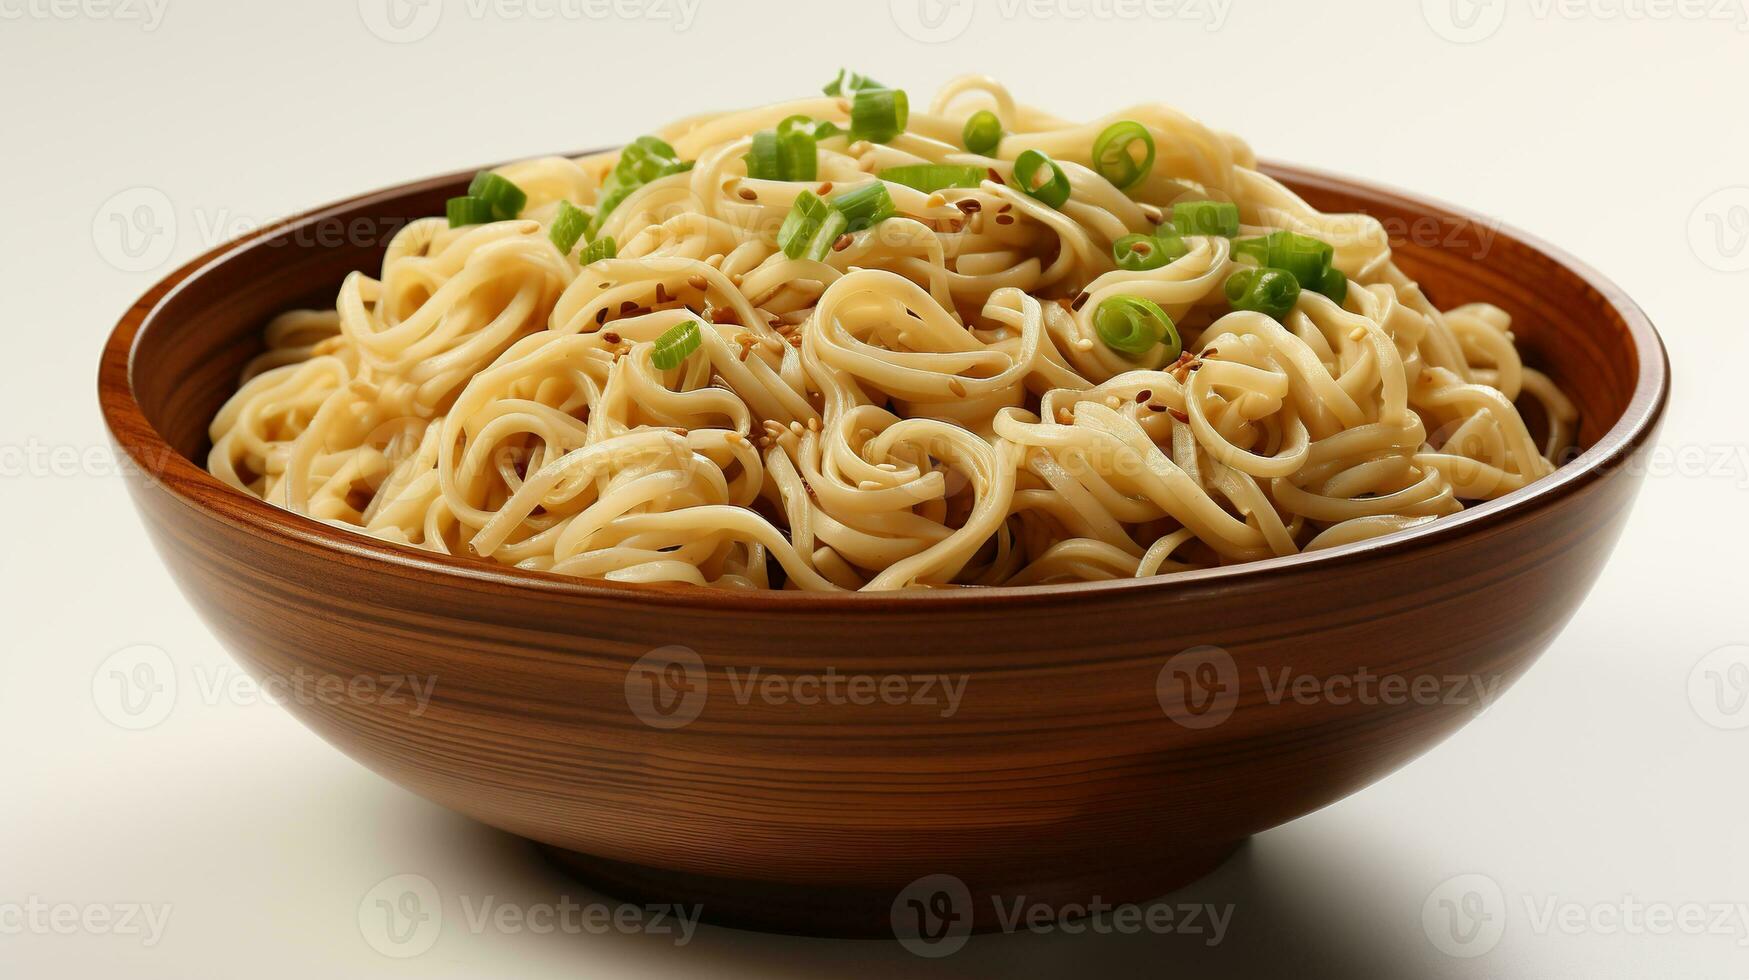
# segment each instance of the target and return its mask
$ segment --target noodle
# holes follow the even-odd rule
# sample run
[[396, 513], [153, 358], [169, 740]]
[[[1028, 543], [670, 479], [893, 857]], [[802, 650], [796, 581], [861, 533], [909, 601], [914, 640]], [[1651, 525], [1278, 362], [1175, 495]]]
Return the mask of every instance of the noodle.
[[[1157, 104], [1077, 125], [1020, 105], [991, 79], [957, 79], [885, 143], [850, 136], [852, 93], [689, 119], [656, 134], [691, 165], [615, 190], [620, 152], [525, 161], [495, 171], [527, 195], [513, 217], [451, 227], [443, 217], [413, 221], [392, 240], [378, 278], [353, 272], [330, 311], [288, 312], [267, 326], [268, 347], [212, 422], [209, 471], [233, 486], [293, 512], [407, 546], [570, 575], [733, 588], [822, 590], [1028, 584], [1148, 576], [1336, 546], [1424, 524], [1547, 475], [1575, 432], [1575, 408], [1548, 377], [1522, 364], [1505, 312], [1480, 303], [1441, 312], [1394, 266], [1382, 226], [1364, 215], [1322, 215], [1262, 172], [1245, 144]], [[1223, 285], [1248, 266], [1231, 236], [1186, 233], [1181, 257], [1135, 272], [1114, 260], [1114, 239], [1162, 234], [1185, 201], [1236, 203], [1246, 237], [1283, 230], [1327, 242], [1347, 288], [1340, 301], [1307, 287], [1281, 316], [1231, 307]], [[989, 172], [975, 185], [928, 191], [886, 180], [895, 215], [838, 236], [824, 255], [787, 256], [778, 229], [804, 193], [832, 197], [870, 185], [885, 168], [918, 164], [969, 165]], [[798, 115], [838, 125], [817, 138], [817, 171], [809, 181], [748, 177], [753, 135]], [[1114, 348], [1097, 317], [1112, 299], [1148, 301], [1174, 323], [1184, 353], [1165, 338], [1139, 353]], [[1109, 125], [1130, 119], [1146, 128], [1158, 155], [1131, 187], [1115, 187], [1091, 149]], [[548, 234], [568, 209], [600, 207], [592, 240], [614, 239], [618, 255], [583, 265]], [[1016, 179], [1016, 157], [1036, 149], [1061, 166], [1071, 193], [1055, 208]], [[994, 110], [1006, 134], [989, 157], [964, 149], [959, 133], [975, 109]], [[695, 327], [698, 346], [674, 368], [658, 364], [662, 343]], [[1539, 402], [1551, 433], [1538, 447], [1514, 402]]]

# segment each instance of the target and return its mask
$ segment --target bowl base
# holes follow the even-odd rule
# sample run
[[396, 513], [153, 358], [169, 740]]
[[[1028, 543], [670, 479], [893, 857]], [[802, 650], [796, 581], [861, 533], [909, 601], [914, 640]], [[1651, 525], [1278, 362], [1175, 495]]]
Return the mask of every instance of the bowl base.
[[[906, 886], [824, 885], [723, 877], [642, 866], [543, 844], [536, 845], [550, 861], [588, 885], [622, 901], [645, 905], [698, 906], [698, 918], [710, 924], [775, 933], [832, 938], [902, 938], [895, 933], [948, 927], [962, 918], [970, 918], [970, 932], [1026, 931], [1028, 915], [1045, 915], [1052, 921], [1083, 918], [1092, 909], [1142, 904], [1206, 876], [1228, 859], [1246, 839], [1174, 849], [1174, 853], [1146, 860], [1138, 856], [1127, 866], [1060, 881], [1019, 880], [999, 887], [986, 887], [948, 875], [927, 875]], [[928, 909], [949, 914], [913, 924]], [[941, 893], [945, 884], [950, 892], [943, 906]]]

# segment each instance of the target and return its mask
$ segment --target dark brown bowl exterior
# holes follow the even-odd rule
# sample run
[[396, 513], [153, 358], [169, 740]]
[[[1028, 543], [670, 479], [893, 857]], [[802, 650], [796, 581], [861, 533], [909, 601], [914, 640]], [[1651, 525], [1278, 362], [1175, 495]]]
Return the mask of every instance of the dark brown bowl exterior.
[[[904, 918], [915, 879], [948, 874], [963, 882], [977, 929], [997, 927], [991, 900], [1139, 902], [1204, 873], [1246, 838], [1355, 792], [1430, 748], [1484, 706], [1451, 679], [1510, 684], [1562, 629], [1604, 565], [1636, 494], [1640, 468], [1622, 465], [1653, 436], [1669, 387], [1664, 351], [1642, 312], [1595, 272], [1515, 232], [1444, 206], [1301, 169], [1270, 168], [1324, 211], [1367, 211], [1392, 230], [1402, 264], [1441, 305], [1488, 299], [1513, 313], [1520, 342], [1568, 387], [1584, 411], [1586, 451], [1549, 480], [1423, 529], [1328, 552], [1156, 579], [1097, 584], [898, 595], [721, 594], [688, 587], [632, 587], [520, 572], [395, 547], [284, 513], [221, 485], [201, 468], [206, 423], [230, 391], [269, 314], [303, 303], [326, 304], [347, 271], [376, 268], [389, 233], [405, 219], [440, 212], [468, 175], [443, 176], [355, 198], [261, 231], [192, 262], [149, 291], [120, 321], [102, 357], [99, 397], [114, 440], [142, 469], [130, 492], [178, 585], [234, 655], [259, 677], [431, 678], [436, 684], [425, 711], [406, 697], [297, 698], [289, 707], [309, 726], [364, 765], [449, 808], [558, 849], [567, 863], [629, 897], [703, 902], [705, 918], [785, 931], [887, 936]], [[879, 695], [882, 679], [941, 674], [964, 686], [956, 711], [909, 679], [895, 704]], [[792, 694], [824, 691], [840, 676], [838, 703], [799, 704]], [[781, 698], [746, 685], [752, 670], [782, 678]], [[1323, 688], [1308, 696], [1279, 690], [1283, 673]], [[699, 662], [662, 662], [666, 646], [695, 650]], [[865, 678], [865, 702], [849, 703], [850, 677]], [[1371, 675], [1374, 696], [1343, 693]]]

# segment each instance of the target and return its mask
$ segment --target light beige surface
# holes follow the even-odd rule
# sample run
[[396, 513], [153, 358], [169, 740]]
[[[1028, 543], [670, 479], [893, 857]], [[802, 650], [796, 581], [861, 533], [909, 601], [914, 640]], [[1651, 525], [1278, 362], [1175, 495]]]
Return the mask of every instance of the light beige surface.
[[[0, 0], [0, 170], [12, 191], [0, 227], [0, 307], [8, 350], [0, 378], [0, 489], [13, 523], [0, 559], [0, 738], [7, 750], [0, 820], [0, 977], [594, 976], [1041, 975], [1102, 968], [1113, 975], [1268, 974], [1280, 963], [1315, 976], [1731, 976], [1749, 962], [1749, 648], [1742, 587], [1749, 485], [1749, 397], [1739, 379], [1749, 348], [1749, 136], [1736, 101], [1749, 87], [1749, 13], [1736, 3], [1306, 3], [1071, 0], [763, 4], [672, 0], [278, 4], [183, 0]], [[1226, 935], [1027, 935], [979, 937], [953, 956], [926, 963], [896, 945], [782, 938], [703, 927], [683, 946], [671, 935], [538, 933], [515, 918], [562, 901], [599, 902], [514, 840], [423, 803], [353, 764], [252, 692], [161, 572], [114, 476], [92, 393], [96, 352], [112, 320], [157, 274], [241, 229], [362, 189], [496, 159], [610, 143], [697, 107], [772, 101], [824, 82], [840, 60], [922, 95], [961, 70], [989, 70], [1030, 103], [1089, 116], [1147, 91], [1245, 136], [1264, 154], [1384, 181], [1471, 206], [1565, 246], [1618, 280], [1664, 330], [1679, 377], [1668, 423], [1619, 555], [1574, 623], [1527, 678], [1453, 740], [1372, 789], [1259, 839], [1207, 882], [1167, 901], [1232, 905]], [[384, 938], [376, 898], [401, 898], [406, 873], [430, 879], [443, 915], [402, 944]], [[120, 707], [111, 671], [156, 661], [165, 688], [140, 716]], [[1452, 939], [1445, 899], [1483, 914], [1469, 944]], [[472, 921], [488, 901], [513, 918]]]

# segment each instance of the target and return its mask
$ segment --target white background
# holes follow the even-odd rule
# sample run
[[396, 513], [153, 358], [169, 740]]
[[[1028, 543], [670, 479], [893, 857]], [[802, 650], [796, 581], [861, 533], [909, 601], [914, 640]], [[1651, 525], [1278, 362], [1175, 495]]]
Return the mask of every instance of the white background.
[[[1744, 585], [1749, 264], [1749, 32], [1741, 3], [1294, 2], [1146, 6], [1121, 0], [804, 3], [693, 1], [685, 24], [677, 0], [619, 0], [644, 17], [589, 17], [591, 8], [428, 0], [397, 30], [376, 1], [159, 0], [161, 18], [133, 0], [0, 0], [0, 331], [0, 491], [6, 525], [0, 548], [0, 976], [797, 976], [915, 971], [944, 975], [1294, 973], [1311, 976], [1742, 976], [1749, 967], [1749, 926], [1736, 912], [1723, 932], [1651, 934], [1619, 908], [1749, 902], [1749, 727], [1749, 708], [1730, 714], [1690, 696], [1690, 675], [1711, 650], [1749, 642]], [[1662, 446], [1618, 554], [1575, 621], [1525, 679], [1459, 735], [1371, 789], [1269, 834], [1186, 896], [1235, 906], [1227, 936], [981, 936], [954, 957], [925, 963], [891, 943], [814, 941], [706, 928], [684, 947], [650, 934], [567, 935], [469, 928], [460, 902], [596, 901], [516, 840], [441, 810], [362, 770], [273, 706], [208, 690], [238, 673], [165, 576], [110, 469], [93, 390], [98, 349], [116, 316], [159, 275], [236, 231], [365, 189], [499, 159], [622, 141], [672, 117], [812, 92], [842, 62], [909, 89], [920, 104], [948, 76], [976, 69], [1004, 78], [1021, 99], [1075, 117], [1158, 98], [1247, 137], [1263, 154], [1383, 181], [1470, 206], [1560, 244], [1614, 277], [1663, 329], [1677, 377]], [[400, 961], [382, 956], [361, 933], [358, 909], [377, 882], [407, 872], [428, 877], [443, 897], [444, 923], [428, 953]], [[162, 723], [141, 732], [117, 727], [100, 708], [105, 658], [140, 643], [165, 651], [180, 685]], [[31, 900], [100, 912], [135, 902], [171, 907], [160, 941], [16, 921]], [[1500, 938], [1442, 953], [1422, 914], [1477, 883]], [[154, 201], [170, 210], [147, 254], [129, 257], [113, 222]], [[1547, 925], [1546, 912], [1571, 907], [1577, 926]]]

